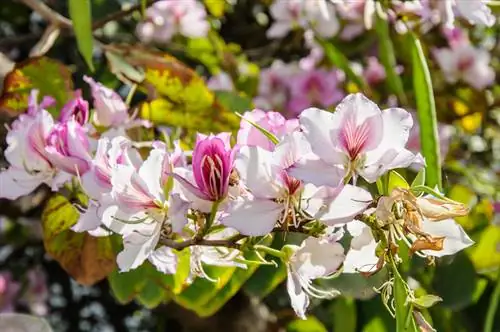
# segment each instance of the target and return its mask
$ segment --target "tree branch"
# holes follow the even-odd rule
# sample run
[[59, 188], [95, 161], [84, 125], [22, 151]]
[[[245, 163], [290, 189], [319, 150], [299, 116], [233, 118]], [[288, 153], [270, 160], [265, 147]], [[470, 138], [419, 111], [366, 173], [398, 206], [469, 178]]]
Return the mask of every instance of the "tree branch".
[[46, 5], [46, 4], [39, 0], [18, 0], [30, 8], [37, 13], [43, 18], [52, 24], [54, 24], [65, 28], [72, 29], [73, 27], [72, 21], [58, 13]]

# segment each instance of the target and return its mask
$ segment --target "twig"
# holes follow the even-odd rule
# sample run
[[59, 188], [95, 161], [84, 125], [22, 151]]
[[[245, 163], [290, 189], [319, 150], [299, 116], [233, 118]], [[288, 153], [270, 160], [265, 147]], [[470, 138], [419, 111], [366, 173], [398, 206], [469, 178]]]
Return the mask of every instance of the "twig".
[[[96, 30], [102, 27], [111, 21], [118, 20], [136, 11], [141, 9], [141, 4], [136, 4], [127, 9], [119, 11], [112, 13], [101, 19], [96, 21], [92, 24], [92, 30]], [[151, 0], [147, 1], [147, 6], [148, 6], [155, 2], [155, 0]]]
[[37, 13], [46, 20], [53, 24], [66, 28], [71, 29], [73, 28], [73, 24], [69, 19], [65, 17], [53, 10], [44, 3], [39, 0], [18, 0], [23, 3]]
[[188, 247], [196, 245], [204, 246], [223, 247], [238, 249], [240, 247], [236, 242], [247, 237], [241, 234], [238, 236], [233, 237], [229, 240], [225, 239], [226, 240], [209, 240], [193, 238], [180, 242], [176, 242], [172, 240], [168, 239], [164, 239], [160, 240], [162, 244], [174, 249], [178, 250], [182, 250]]

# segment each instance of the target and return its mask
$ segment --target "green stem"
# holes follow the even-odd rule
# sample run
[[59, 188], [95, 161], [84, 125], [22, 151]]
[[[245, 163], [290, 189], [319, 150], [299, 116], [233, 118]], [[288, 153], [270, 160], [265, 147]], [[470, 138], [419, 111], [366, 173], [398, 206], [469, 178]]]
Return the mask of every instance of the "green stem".
[[392, 269], [392, 273], [394, 278], [394, 299], [395, 303], [396, 325], [396, 331], [398, 332], [415, 331], [419, 331], [416, 327], [414, 319], [412, 313], [412, 306], [408, 300], [409, 296], [408, 292], [409, 288], [399, 272], [393, 256], [390, 253], [390, 265]]
[[202, 234], [201, 232], [202, 237], [206, 235], [209, 231], [214, 222], [217, 211], [220, 204], [220, 201], [216, 201], [212, 203], [211, 211], [209, 217], [206, 222], [203, 229]]
[[268, 247], [264, 245], [254, 245], [253, 248], [255, 249], [279, 258], [282, 259], [285, 257], [285, 254], [281, 251]]
[[483, 332], [492, 332], [493, 330], [494, 324], [494, 320], [500, 298], [500, 268], [499, 270], [495, 288], [490, 298], [490, 301], [487, 312]]

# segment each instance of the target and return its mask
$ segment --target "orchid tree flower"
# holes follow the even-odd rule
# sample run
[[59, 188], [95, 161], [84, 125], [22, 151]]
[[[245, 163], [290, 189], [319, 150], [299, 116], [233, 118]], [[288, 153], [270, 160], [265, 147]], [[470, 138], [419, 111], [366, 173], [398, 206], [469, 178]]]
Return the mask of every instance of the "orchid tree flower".
[[209, 30], [210, 26], [206, 18], [206, 12], [204, 6], [195, 0], [165, 0], [156, 2], [146, 10], [146, 20], [138, 24], [137, 29], [137, 33], [140, 39], [144, 42], [169, 42], [175, 35], [180, 34], [189, 38], [197, 38], [206, 37]]
[[184, 168], [177, 168], [174, 175], [176, 180], [184, 190], [185, 197], [192, 202], [192, 207], [203, 212], [210, 212], [214, 203], [218, 204], [224, 201], [228, 195], [229, 190], [230, 178], [234, 165], [234, 159], [237, 148], [232, 148], [230, 144], [230, 133], [220, 133], [220, 134], [207, 136], [202, 134], [198, 134], [193, 153], [191, 170]]
[[283, 38], [295, 27], [301, 27], [303, 28], [307, 26], [307, 19], [304, 14], [304, 0], [277, 0], [270, 6], [270, 11], [271, 15], [275, 21], [272, 26], [267, 30], [267, 38]]
[[291, 98], [287, 106], [287, 107], [292, 114], [297, 115], [301, 113], [305, 109], [312, 106], [322, 107], [326, 108], [341, 100], [344, 95], [338, 87], [339, 79], [337, 71], [318, 69], [303, 72], [294, 76], [290, 83], [291, 89]]
[[89, 119], [89, 106], [88, 102], [81, 97], [81, 91], [75, 92], [76, 96], [65, 104], [61, 110], [59, 118], [59, 122], [66, 122], [73, 118], [74, 118], [76, 122], [82, 126], [84, 126], [88, 123]]
[[[159, 263], [172, 264], [171, 260], [165, 254], [172, 250], [168, 248], [157, 247], [162, 229], [167, 225], [175, 232], [180, 232], [187, 222], [187, 216], [188, 204], [178, 195], [169, 195], [165, 191], [171, 178], [173, 166], [170, 161], [170, 157], [167, 151], [159, 149], [153, 149], [148, 157], [138, 169], [132, 165], [116, 165], [112, 172], [111, 180], [112, 188], [111, 195], [114, 204], [110, 204], [103, 213], [102, 222], [108, 229], [123, 236], [124, 250], [118, 254], [117, 259], [118, 266], [121, 271], [126, 271], [137, 268], [148, 258], [160, 271], [171, 269], [163, 266]], [[165, 260], [159, 259], [165, 255]]]
[[54, 126], [54, 121], [51, 115], [45, 108], [54, 103], [52, 99], [44, 98], [40, 104], [37, 103], [37, 98], [38, 92], [34, 89], [29, 98], [29, 104], [27, 113], [20, 115], [12, 124], [6, 138], [7, 147], [4, 153], [6, 159], [10, 164], [9, 168], [0, 173], [0, 198], [14, 199], [28, 194], [34, 190], [43, 183], [47, 184], [55, 191], [64, 183], [70, 179], [71, 175], [58, 169], [53, 163], [53, 161], [46, 150], [47, 144], [47, 140]]
[[73, 117], [67, 121], [55, 124], [52, 128], [46, 139], [45, 153], [49, 161], [57, 168], [73, 175], [84, 175], [90, 168], [90, 163], [91, 159], [90, 152], [90, 143], [88, 138], [86, 129]]
[[111, 127], [112, 131], [106, 136], [113, 137], [113, 133], [117, 133], [121, 136], [124, 136], [125, 129], [141, 126], [148, 128], [152, 125], [149, 121], [140, 119], [134, 119], [128, 114], [129, 108], [123, 100], [116, 92], [100, 83], [95, 81], [90, 77], [84, 76], [84, 81], [90, 86], [93, 99], [93, 105], [94, 109], [93, 116], [93, 122], [98, 126], [107, 127]]
[[101, 225], [102, 212], [105, 208], [107, 203], [113, 203], [110, 194], [112, 187], [111, 179], [114, 168], [118, 165], [125, 165], [132, 166], [138, 169], [143, 162], [138, 152], [132, 148], [132, 142], [123, 136], [118, 136], [111, 140], [106, 137], [101, 137], [97, 143], [97, 148], [94, 159], [90, 162], [90, 170], [81, 177], [81, 184], [84, 191], [89, 196], [88, 208], [81, 212], [79, 220], [72, 228], [73, 231], [78, 232], [89, 231], [91, 235], [96, 236], [100, 234], [105, 235], [109, 233], [102, 230]]
[[325, 239], [320, 239], [309, 237], [301, 243], [300, 247], [288, 245], [294, 251], [287, 262], [287, 288], [293, 309], [300, 318], [306, 319], [306, 311], [309, 305], [311, 297], [323, 299], [328, 298], [333, 298], [341, 293], [336, 290], [323, 291], [312, 284], [313, 280], [326, 277], [336, 272], [344, 261], [344, 248], [338, 243], [329, 241]]
[[253, 100], [255, 106], [262, 109], [266, 109], [278, 111], [284, 111], [286, 103], [290, 95], [290, 89], [289, 82], [295, 74], [300, 73], [300, 69], [297, 64], [287, 64], [279, 60], [275, 60], [270, 67], [261, 70], [259, 80], [258, 93], [257, 97]]
[[254, 110], [243, 113], [243, 119], [240, 124], [240, 128], [237, 135], [237, 144], [240, 146], [258, 146], [269, 151], [273, 151], [276, 145], [268, 139], [263, 133], [252, 124], [253, 123], [258, 125], [274, 135], [278, 140], [282, 140], [285, 135], [298, 129], [299, 124], [297, 119], [286, 120], [280, 113], [271, 111], [267, 112], [259, 109], [254, 109]]
[[451, 44], [451, 48], [443, 48], [434, 50], [434, 54], [447, 82], [451, 83], [455, 83], [460, 80], [468, 84], [477, 90], [481, 90], [493, 84], [495, 79], [495, 71], [490, 65], [491, 56], [489, 52], [480, 48], [476, 48], [467, 41], [455, 44]]
[[0, 299], [3, 299], [0, 303], [0, 313], [9, 313], [14, 312], [15, 307], [15, 303], [21, 289], [21, 285], [17, 282], [13, 280], [11, 273], [7, 271], [8, 272], [0, 271]]
[[438, 4], [439, 8], [444, 18], [444, 22], [447, 27], [453, 27], [455, 19], [456, 13], [463, 17], [471, 24], [484, 25], [490, 27], [494, 25], [496, 19], [488, 5], [489, 0], [476, 0], [472, 1], [468, 0], [444, 0]]
[[310, 143], [313, 153], [319, 157], [322, 163], [296, 163], [294, 173], [304, 181], [317, 185], [323, 185], [333, 182], [332, 177], [341, 182], [339, 167], [347, 173], [346, 178], [361, 176], [371, 184], [387, 171], [392, 169], [406, 167], [414, 163], [423, 164], [423, 159], [419, 154], [415, 155], [405, 148], [413, 122], [410, 113], [397, 107], [381, 111], [378, 106], [361, 94], [357, 93], [347, 96], [337, 107], [334, 113], [315, 108], [306, 109], [298, 118], [305, 136]]
[[[329, 224], [333, 224], [350, 221], [357, 214], [363, 211], [371, 200], [371, 196], [364, 190], [350, 185], [336, 190], [329, 188], [312, 189], [305, 191], [303, 182], [292, 176], [288, 173], [288, 169], [303, 155], [309, 153], [310, 147], [300, 132], [292, 132], [271, 152], [258, 147], [242, 147], [236, 161], [236, 167], [242, 181], [248, 188], [251, 194], [238, 197], [230, 202], [221, 219], [224, 225], [235, 228], [242, 234], [254, 236], [269, 234], [277, 223], [282, 225], [287, 223], [289, 219], [297, 226], [296, 214], [301, 212], [298, 206], [303, 206], [312, 216]], [[360, 203], [353, 201], [358, 198], [360, 199]]]

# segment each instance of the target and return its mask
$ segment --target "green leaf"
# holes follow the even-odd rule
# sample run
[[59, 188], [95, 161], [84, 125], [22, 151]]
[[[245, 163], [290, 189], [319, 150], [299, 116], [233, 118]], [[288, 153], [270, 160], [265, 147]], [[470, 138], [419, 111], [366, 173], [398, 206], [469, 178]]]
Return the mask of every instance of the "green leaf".
[[429, 308], [436, 304], [437, 303], [442, 301], [442, 298], [438, 296], [430, 294], [426, 294], [426, 295], [421, 296], [412, 301], [413, 304], [419, 308], [423, 309], [425, 308]]
[[64, 104], [73, 97], [73, 84], [70, 69], [63, 64], [56, 60], [44, 57], [30, 59], [24, 62], [18, 63], [15, 67], [4, 79], [4, 87], [0, 99], [0, 108], [13, 115], [23, 112], [28, 108], [28, 96], [33, 88], [39, 90], [39, 99], [45, 96], [50, 96], [54, 98], [56, 102], [55, 106], [48, 109], [51, 114], [57, 116]]
[[332, 43], [319, 38], [317, 38], [318, 43], [321, 45], [324, 50], [326, 56], [330, 61], [334, 65], [344, 71], [348, 78], [358, 86], [358, 88], [366, 92], [368, 88], [365, 81], [353, 71], [349, 62], [348, 58], [346, 58], [342, 52], [335, 47]]
[[397, 172], [393, 170], [389, 171], [388, 180], [387, 193], [389, 194], [394, 190], [392, 189], [398, 188], [409, 189], [410, 187], [405, 179]]
[[136, 268], [127, 272], [118, 272], [118, 270], [113, 271], [108, 277], [108, 281], [113, 294], [120, 304], [125, 304], [131, 302], [141, 291], [149, 281], [144, 277], [143, 266]]
[[376, 22], [375, 29], [377, 33], [379, 41], [379, 54], [380, 60], [385, 70], [388, 83], [391, 89], [397, 96], [400, 102], [407, 105], [407, 99], [404, 91], [404, 87], [400, 75], [396, 72], [397, 64], [394, 48], [391, 39], [389, 26], [389, 22], [385, 19], [381, 18], [377, 12], [376, 17]]
[[225, 6], [226, 0], [204, 0], [204, 3], [211, 15], [212, 15], [217, 18], [219, 18], [223, 16], [225, 11]]
[[215, 95], [220, 104], [221, 104], [227, 109], [234, 112], [241, 113], [248, 111], [253, 109], [253, 105], [251, 99], [236, 92], [228, 91], [215, 91]]
[[353, 332], [357, 331], [356, 327], [357, 323], [357, 315], [356, 304], [353, 299], [342, 297], [340, 297], [334, 300], [330, 310], [333, 316], [333, 331]]
[[307, 320], [298, 319], [293, 321], [289, 323], [286, 329], [287, 332], [327, 332], [327, 329], [325, 327], [316, 317], [311, 316], [306, 319]]
[[431, 187], [437, 186], [439, 190], [442, 190], [442, 176], [441, 171], [440, 148], [438, 135], [438, 131], [436, 110], [432, 84], [430, 73], [421, 44], [417, 37], [413, 34], [409, 34], [412, 48], [413, 76], [413, 83], [417, 107], [417, 112], [420, 129], [420, 138], [422, 153], [425, 158], [427, 166], [426, 175], [426, 184]]
[[[434, 281], [432, 283], [435, 293], [440, 296], [443, 300], [440, 305], [454, 310], [460, 310], [473, 303], [474, 295], [479, 282], [471, 259], [463, 252], [454, 255], [452, 263], [442, 262], [436, 266]], [[491, 254], [483, 251], [481, 254], [485, 256]]]
[[421, 186], [425, 185], [425, 167], [422, 167], [414, 179], [411, 184], [411, 188], [413, 188], [417, 186]]
[[104, 237], [96, 238], [91, 236], [86, 233], [76, 233], [68, 229], [78, 221], [79, 214], [75, 207], [62, 195], [56, 194], [49, 199], [42, 213], [42, 218], [43, 240], [46, 251], [78, 282], [85, 285], [91, 285], [101, 280], [110, 274], [115, 267], [115, 261], [116, 257], [110, 237]]
[[93, 48], [92, 23], [91, 5], [89, 0], [69, 0], [69, 14], [73, 24], [73, 28], [76, 37], [78, 48], [85, 61], [92, 72], [94, 71], [92, 60]]
[[388, 276], [387, 269], [383, 268], [382, 270], [373, 275], [368, 278], [358, 273], [352, 274], [344, 273], [335, 278], [326, 280], [320, 280], [319, 283], [326, 289], [337, 289], [345, 296], [351, 297], [357, 299], [366, 300], [371, 298], [378, 294], [373, 290], [380, 287], [387, 280]]
[[284, 281], [287, 275], [286, 267], [280, 259], [279, 261], [276, 261], [278, 267], [267, 265], [259, 267], [259, 268], [245, 284], [244, 288], [245, 292], [253, 296], [260, 298], [264, 298], [269, 294], [280, 284]]
[[468, 249], [467, 252], [475, 268], [479, 272], [487, 272], [497, 270], [500, 266], [500, 253], [498, 249], [500, 241], [500, 227], [494, 225], [490, 225], [481, 232], [479, 239], [476, 240], [476, 244]]
[[153, 282], [148, 282], [144, 287], [137, 297], [137, 301], [141, 304], [150, 309], [154, 308], [166, 300], [167, 296], [167, 291]]

